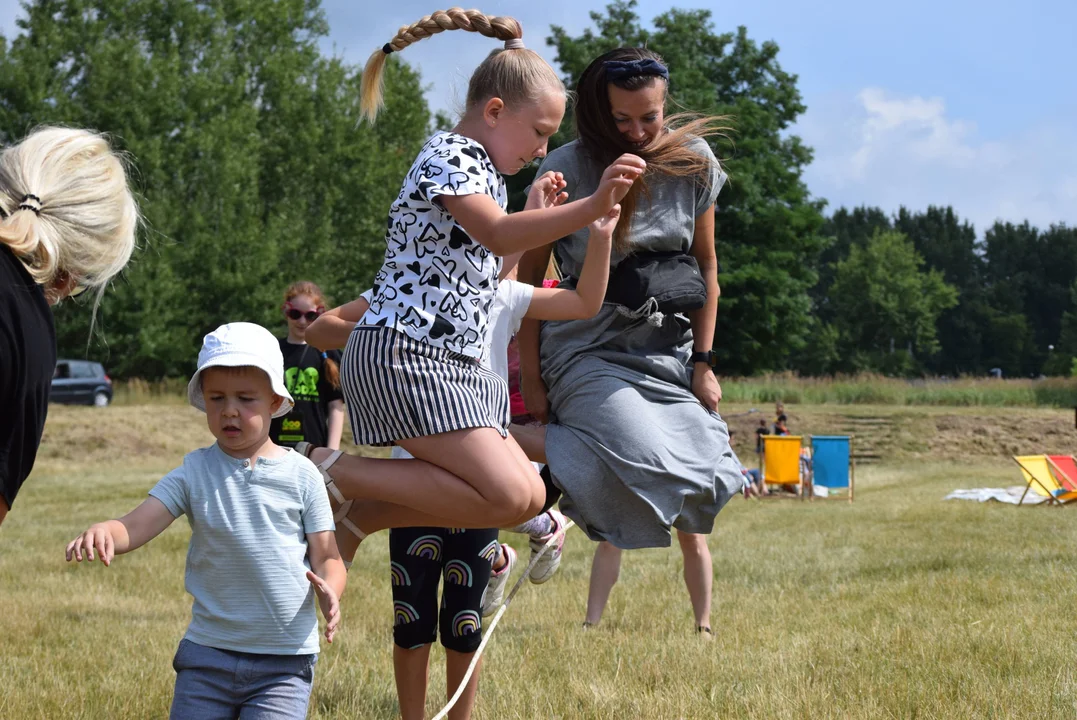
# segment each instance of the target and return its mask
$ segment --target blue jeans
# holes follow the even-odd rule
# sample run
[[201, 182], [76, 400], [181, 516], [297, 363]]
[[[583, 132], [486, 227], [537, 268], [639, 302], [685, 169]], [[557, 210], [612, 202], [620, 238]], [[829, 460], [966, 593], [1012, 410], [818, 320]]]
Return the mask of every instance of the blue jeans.
[[170, 720], [301, 720], [306, 717], [317, 655], [266, 655], [215, 649], [183, 639], [172, 662], [177, 675]]

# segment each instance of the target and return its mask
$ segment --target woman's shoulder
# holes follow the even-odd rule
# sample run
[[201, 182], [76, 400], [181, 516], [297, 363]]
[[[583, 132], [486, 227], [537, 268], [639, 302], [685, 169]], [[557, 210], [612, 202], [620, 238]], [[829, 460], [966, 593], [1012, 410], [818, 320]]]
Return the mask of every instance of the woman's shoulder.
[[719, 163], [710, 144], [705, 138], [698, 136], [691, 136], [686, 140], [685, 147], [690, 150], [710, 160], [713, 165], [718, 165]]

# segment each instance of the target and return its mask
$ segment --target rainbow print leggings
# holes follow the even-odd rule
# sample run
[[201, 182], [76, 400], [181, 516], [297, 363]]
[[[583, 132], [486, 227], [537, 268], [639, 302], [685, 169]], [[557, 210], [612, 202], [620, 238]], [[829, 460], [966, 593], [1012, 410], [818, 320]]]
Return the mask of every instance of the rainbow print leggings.
[[394, 604], [394, 643], [402, 648], [411, 649], [436, 641], [439, 622], [438, 585], [444, 575], [440, 615], [441, 644], [446, 648], [461, 653], [475, 652], [480, 644], [482, 628], [481, 605], [490, 577], [492, 564], [500, 551], [497, 529], [420, 528], [391, 529], [389, 538], [392, 593]]

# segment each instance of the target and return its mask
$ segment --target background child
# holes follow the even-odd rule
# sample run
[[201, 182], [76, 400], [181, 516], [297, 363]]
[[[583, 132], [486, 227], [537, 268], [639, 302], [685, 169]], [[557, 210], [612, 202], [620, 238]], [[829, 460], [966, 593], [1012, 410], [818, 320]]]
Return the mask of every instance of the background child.
[[224, 325], [206, 336], [188, 390], [189, 403], [204, 412], [216, 443], [188, 454], [180, 467], [167, 474], [150, 492], [150, 498], [122, 518], [94, 524], [66, 546], [67, 561], [99, 558], [108, 567], [115, 556], [135, 550], [161, 533], [180, 515], [187, 514], [192, 531], [187, 560], [186, 589], [193, 597], [192, 618], [174, 660], [177, 677], [170, 718], [240, 717], [256, 711], [280, 718], [305, 718], [319, 646], [315, 596], [327, 622], [325, 637], [331, 643], [339, 624], [339, 599], [347, 578], [335, 544], [329, 502], [316, 469], [298, 453], [276, 446], [269, 438], [270, 419], [287, 413], [293, 402], [283, 383], [283, 362], [277, 341], [265, 328], [244, 322]]
[[372, 303], [345, 348], [341, 380], [357, 444], [400, 445], [421, 460], [395, 462], [316, 451], [310, 457], [334, 479], [344, 497], [381, 500], [384, 527], [425, 525], [465, 527], [512, 526], [536, 515], [546, 494], [541, 480], [515, 441], [508, 437], [508, 399], [504, 380], [480, 365], [500, 263], [499, 257], [547, 243], [607, 215], [646, 167], [641, 159], [625, 154], [607, 168], [592, 196], [563, 205], [563, 180], [546, 182], [540, 207], [506, 216], [505, 176], [516, 173], [531, 160], [545, 155], [548, 138], [558, 129], [564, 113], [566, 92], [557, 74], [540, 55], [523, 47], [521, 26], [513, 19], [454, 9], [436, 13], [401, 31], [368, 61], [363, 78], [363, 110], [372, 120], [381, 102], [381, 76], [387, 54], [448, 28], [471, 30], [506, 41], [505, 48], [488, 56], [470, 79], [465, 114], [452, 132], [436, 132], [419, 153], [389, 214], [385, 260], [376, 276]]
[[307, 344], [305, 337], [307, 328], [325, 311], [327, 304], [322, 290], [314, 282], [302, 281], [291, 284], [285, 292], [282, 308], [288, 328], [287, 337], [280, 340], [280, 347], [284, 360], [284, 374], [285, 384], [294, 401], [293, 409], [285, 416], [273, 419], [270, 436], [276, 444], [291, 447], [302, 441], [339, 450], [344, 421], [344, 404], [339, 375], [340, 351], [334, 350], [323, 352]]

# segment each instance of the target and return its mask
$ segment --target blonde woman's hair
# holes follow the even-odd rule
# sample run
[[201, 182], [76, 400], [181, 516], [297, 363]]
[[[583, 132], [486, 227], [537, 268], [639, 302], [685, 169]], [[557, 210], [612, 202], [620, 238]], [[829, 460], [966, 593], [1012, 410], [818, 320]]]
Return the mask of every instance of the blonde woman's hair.
[[139, 211], [129, 187], [124, 163], [104, 136], [87, 130], [41, 126], [19, 143], [0, 152], [0, 242], [8, 246], [24, 265], [35, 281], [49, 290], [54, 283], [73, 279], [79, 286], [97, 290], [98, 299], [111, 278], [124, 268], [134, 250], [136, 229], [140, 221]]
[[524, 47], [522, 26], [515, 18], [486, 15], [477, 10], [465, 10], [456, 7], [446, 10], [438, 10], [409, 26], [402, 26], [393, 38], [370, 56], [363, 71], [360, 104], [362, 115], [373, 124], [383, 104], [383, 77], [385, 64], [390, 53], [400, 51], [417, 41], [447, 30], [465, 30], [505, 41], [505, 49], [495, 50], [479, 65], [470, 78], [466, 104], [467, 111], [493, 97], [497, 97], [509, 104], [536, 100], [544, 90], [552, 89], [563, 94], [565, 90], [562, 82], [553, 69], [540, 55]]

